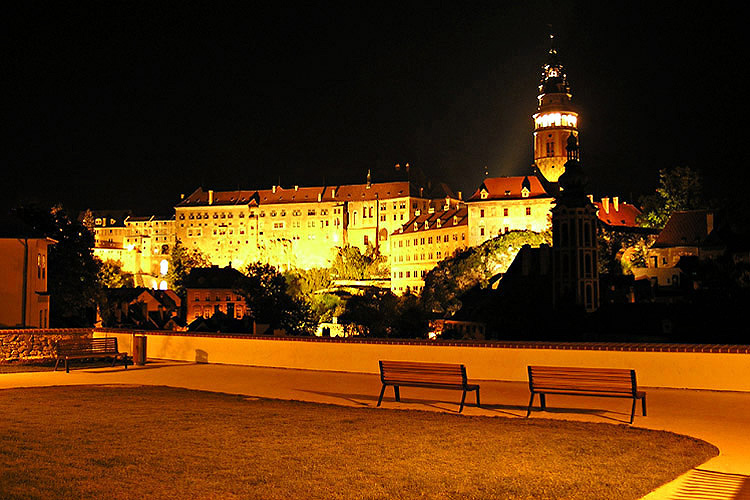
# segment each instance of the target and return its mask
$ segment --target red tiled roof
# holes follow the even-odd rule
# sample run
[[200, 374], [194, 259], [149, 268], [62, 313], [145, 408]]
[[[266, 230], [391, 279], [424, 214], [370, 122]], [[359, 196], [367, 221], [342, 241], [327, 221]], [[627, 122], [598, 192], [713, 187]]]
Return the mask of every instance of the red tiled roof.
[[639, 227], [636, 218], [642, 212], [634, 205], [629, 203], [619, 202], [617, 205], [617, 210], [615, 210], [615, 205], [611, 199], [607, 208], [606, 204], [600, 201], [594, 202], [594, 204], [597, 208], [597, 216], [602, 222], [610, 226], [635, 227]]
[[[431, 213], [425, 213], [414, 217], [399, 229], [398, 234], [418, 232], [429, 230], [435, 230], [468, 225], [468, 209], [464, 206], [463, 208]], [[438, 218], [440, 221], [440, 228], [437, 224]], [[427, 221], [427, 228], [424, 226]]]
[[709, 218], [713, 219], [714, 213], [709, 210], [693, 210], [691, 211], [679, 211], [673, 212], [657, 239], [653, 246], [657, 248], [661, 247], [688, 246], [696, 246], [701, 244], [706, 238], [713, 228], [708, 225]]
[[[364, 201], [381, 200], [411, 196], [420, 196], [417, 191], [408, 181], [379, 183], [361, 184], [284, 188], [280, 186], [270, 189], [254, 190], [213, 191], [213, 199], [211, 205], [224, 205], [257, 204], [262, 205], [280, 203], [311, 202]], [[176, 205], [179, 207], [200, 206], [209, 206], [209, 192], [200, 188]]]
[[502, 199], [518, 199], [522, 198], [522, 189], [525, 185], [529, 190], [529, 198], [551, 197], [544, 189], [539, 180], [534, 176], [515, 176], [511, 177], [502, 177], [486, 178], [477, 191], [470, 197], [468, 201], [473, 201], [482, 200], [481, 194], [483, 190], [487, 192], [487, 199], [491, 200]]

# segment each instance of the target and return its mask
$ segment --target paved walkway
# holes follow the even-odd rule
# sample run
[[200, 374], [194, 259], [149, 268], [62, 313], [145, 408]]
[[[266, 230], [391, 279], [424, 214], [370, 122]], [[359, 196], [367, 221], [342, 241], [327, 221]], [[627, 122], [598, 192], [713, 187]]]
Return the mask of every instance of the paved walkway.
[[[160, 385], [278, 399], [297, 400], [360, 407], [375, 407], [381, 386], [378, 375], [298, 370], [155, 361], [141, 367], [81, 369], [71, 371], [0, 374], [0, 388], [44, 386], [101, 384]], [[717, 446], [721, 453], [699, 468], [726, 473], [750, 475], [750, 393], [644, 388], [647, 392], [648, 417], [636, 416], [634, 425], [651, 429], [666, 430], [703, 439]], [[631, 401], [615, 399], [558, 396], [548, 398], [548, 413], [533, 412], [531, 418], [551, 418], [628, 424]], [[515, 382], [480, 381], [483, 408], [465, 407], [464, 414], [524, 418], [529, 395], [527, 384]], [[388, 389], [382, 406], [386, 408], [411, 409], [457, 412], [460, 394], [455, 391], [413, 388], [402, 389], [402, 403], [394, 402], [392, 390]], [[690, 476], [686, 475], [650, 494], [645, 499], [651, 500], [671, 498]], [[471, 393], [466, 399], [473, 402]]]

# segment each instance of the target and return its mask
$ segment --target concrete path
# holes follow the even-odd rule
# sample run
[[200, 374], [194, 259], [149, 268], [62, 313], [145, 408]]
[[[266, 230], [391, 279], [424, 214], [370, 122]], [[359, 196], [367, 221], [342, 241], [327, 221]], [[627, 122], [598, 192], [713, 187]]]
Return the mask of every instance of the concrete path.
[[[71, 371], [0, 374], [0, 388], [97, 384], [160, 385], [269, 398], [306, 401], [360, 407], [375, 407], [381, 385], [378, 375], [364, 374], [154, 361], [144, 366], [87, 369], [75, 369]], [[636, 416], [634, 425], [650, 429], [665, 430], [700, 438], [720, 448], [720, 455], [703, 464], [699, 468], [725, 473], [750, 475], [750, 393], [644, 388], [647, 393], [648, 417]], [[622, 399], [557, 396], [548, 398], [548, 412], [533, 411], [531, 418], [547, 418], [628, 424], [631, 401]], [[466, 396], [470, 405], [465, 407], [464, 414], [524, 418], [529, 397], [528, 385], [516, 382], [480, 381], [482, 408], [473, 407], [473, 395]], [[453, 391], [413, 388], [401, 388], [402, 403], [395, 402], [389, 387], [381, 407], [388, 408], [457, 412], [460, 393]], [[649, 500], [672, 498], [690, 477], [689, 473], [644, 497]]]

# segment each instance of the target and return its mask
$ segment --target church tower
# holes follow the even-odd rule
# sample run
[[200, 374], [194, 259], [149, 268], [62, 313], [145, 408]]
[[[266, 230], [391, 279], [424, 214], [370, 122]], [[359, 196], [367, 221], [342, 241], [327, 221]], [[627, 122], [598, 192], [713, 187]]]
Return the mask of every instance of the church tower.
[[575, 136], [570, 134], [567, 141], [567, 160], [564, 173], [559, 179], [561, 190], [558, 196], [556, 205], [552, 210], [552, 224], [553, 242], [552, 249], [553, 265], [553, 298], [555, 307], [579, 307], [587, 312], [592, 312], [599, 308], [599, 279], [597, 261], [597, 210], [585, 193], [588, 181], [579, 161], [579, 149]]
[[537, 113], [533, 114], [534, 126], [534, 161], [536, 166], [548, 182], [556, 182], [565, 170], [565, 164], [567, 157], [565, 148], [567, 139], [571, 135], [578, 138], [578, 114], [571, 104], [571, 93], [564, 69], [558, 58], [557, 51], [554, 45], [554, 36], [550, 35], [551, 47], [549, 51], [547, 63], [543, 66], [542, 77], [539, 89]]

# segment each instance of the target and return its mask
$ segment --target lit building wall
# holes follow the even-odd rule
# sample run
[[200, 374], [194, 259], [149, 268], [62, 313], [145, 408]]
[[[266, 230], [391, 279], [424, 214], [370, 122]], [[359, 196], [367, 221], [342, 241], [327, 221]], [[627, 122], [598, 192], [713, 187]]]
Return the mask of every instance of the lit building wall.
[[0, 308], [0, 327], [48, 328], [50, 300], [47, 290], [48, 271], [47, 266], [47, 247], [53, 241], [45, 238], [19, 238], [0, 238]]
[[391, 263], [391, 290], [399, 295], [409, 291], [420, 293], [424, 286], [424, 276], [442, 260], [453, 255], [456, 251], [468, 247], [468, 215], [466, 207], [456, 210], [451, 210], [417, 215], [391, 236], [392, 247], [390, 259]]
[[469, 223], [469, 246], [476, 246], [499, 235], [516, 230], [528, 230], [542, 233], [551, 227], [551, 210], [554, 205], [554, 198], [547, 194], [536, 177], [517, 177], [507, 177], [487, 178], [467, 202]]

